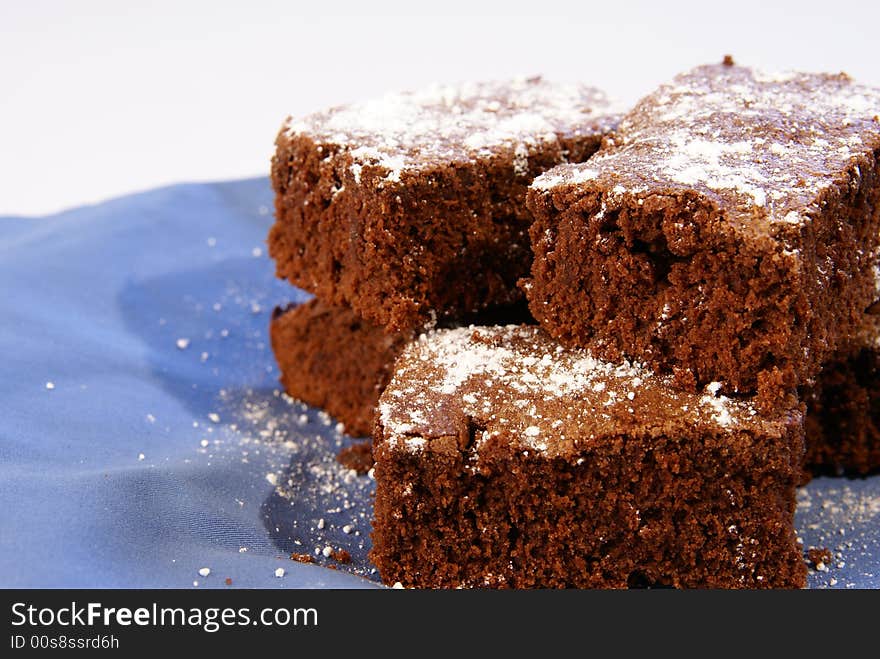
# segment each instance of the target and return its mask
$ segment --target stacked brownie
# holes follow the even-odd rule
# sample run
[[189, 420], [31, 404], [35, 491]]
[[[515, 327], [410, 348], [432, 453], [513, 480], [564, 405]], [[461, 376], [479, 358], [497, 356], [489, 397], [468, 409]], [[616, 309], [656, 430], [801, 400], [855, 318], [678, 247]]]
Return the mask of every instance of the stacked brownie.
[[528, 198], [536, 220], [532, 228], [536, 257], [531, 281], [527, 283], [530, 308], [546, 329], [566, 344], [589, 345], [602, 357], [638, 356], [657, 369], [675, 374], [679, 386], [696, 388], [720, 380], [726, 392], [757, 396], [763, 409], [772, 408], [784, 393], [799, 388], [809, 407], [807, 465], [863, 473], [879, 466], [874, 429], [874, 347], [876, 322], [868, 311], [877, 300], [878, 212], [880, 193], [876, 161], [880, 138], [880, 93], [853, 83], [847, 76], [795, 74], [768, 76], [738, 66], [700, 67], [647, 97], [623, 119], [615, 138], [585, 166], [556, 169], [535, 181]]
[[298, 122], [288, 118], [278, 135], [271, 179], [276, 195], [276, 221], [269, 234], [269, 252], [276, 262], [278, 276], [317, 296], [317, 300], [301, 308], [275, 310], [270, 332], [285, 389], [291, 396], [329, 410], [355, 435], [370, 434], [375, 403], [402, 346], [424, 328], [466, 322], [524, 322], [530, 319], [516, 282], [530, 270], [531, 258], [528, 231], [532, 219], [524, 204], [528, 186], [539, 173], [563, 162], [580, 162], [592, 155], [618, 119], [610, 102], [601, 91], [586, 86], [555, 84], [535, 78], [503, 82], [434, 87], [316, 113]]
[[[545, 83], [476, 87], [478, 98], [432, 93], [323, 114], [282, 131], [273, 168], [278, 220], [269, 238], [279, 273], [323, 300], [276, 315], [271, 329], [286, 388], [313, 386], [319, 404], [331, 407], [332, 390], [310, 375], [332, 360], [314, 342], [327, 341], [344, 387], [381, 394], [373, 439], [377, 486], [372, 557], [385, 583], [416, 587], [801, 587], [806, 573], [793, 527], [796, 484], [803, 478], [805, 410], [810, 463], [864, 471], [877, 465], [874, 418], [878, 345], [872, 313], [880, 239], [879, 94], [840, 75], [768, 75], [729, 64], [693, 69], [643, 99], [593, 153], [613, 123], [594, 92], [562, 95]], [[522, 289], [539, 326], [495, 324], [479, 317], [495, 306], [516, 303]], [[587, 106], [588, 127], [536, 128]], [[852, 427], [844, 438], [831, 427], [844, 412]], [[484, 117], [490, 107], [507, 107], [497, 126]], [[485, 326], [434, 329], [469, 318]], [[554, 119], [535, 119], [536, 108], [545, 106]], [[358, 408], [364, 426], [374, 399]], [[366, 351], [351, 332], [371, 337]]]
[[634, 363], [601, 361], [584, 349], [565, 349], [538, 327], [510, 326], [439, 331], [405, 350], [381, 399], [375, 455], [377, 485], [372, 557], [385, 581], [415, 587], [600, 587], [655, 586], [698, 587], [799, 587], [805, 580], [805, 568], [792, 528], [795, 489], [803, 451], [803, 416], [794, 399], [776, 414], [761, 414], [750, 401], [724, 397], [713, 384], [697, 394], [676, 390], [672, 381]]

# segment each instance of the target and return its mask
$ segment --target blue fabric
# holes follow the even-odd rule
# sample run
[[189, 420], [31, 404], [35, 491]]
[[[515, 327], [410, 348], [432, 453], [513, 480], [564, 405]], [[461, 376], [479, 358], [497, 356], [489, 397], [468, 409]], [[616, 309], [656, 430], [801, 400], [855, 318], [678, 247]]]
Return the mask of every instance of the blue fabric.
[[[336, 440], [313, 411], [308, 425], [299, 426], [300, 410], [273, 396], [278, 381], [266, 333], [273, 304], [304, 298], [303, 293], [275, 279], [264, 245], [271, 218], [271, 193], [263, 179], [231, 183], [174, 186], [38, 219], [0, 218], [0, 277], [4, 283], [0, 318], [0, 587], [156, 587], [223, 586], [228, 576], [236, 587], [355, 587], [372, 583], [348, 573], [290, 561], [275, 530], [268, 528], [267, 517], [275, 516], [267, 474], [284, 472], [292, 455], [283, 440], [260, 437], [273, 418], [298, 444], [322, 431], [328, 437], [324, 452], [332, 462]], [[317, 523], [316, 498], [293, 505], [277, 500]], [[354, 535], [338, 532], [339, 540], [352, 546]], [[359, 541], [370, 527], [361, 519]], [[341, 546], [330, 537], [319, 546]], [[203, 566], [212, 569], [207, 578], [197, 573]], [[313, 554], [316, 541], [300, 551]], [[365, 565], [364, 551], [353, 551]], [[182, 350], [178, 338], [190, 341]]]
[[[338, 437], [333, 420], [277, 396], [277, 375], [266, 332], [272, 307], [306, 295], [275, 278], [263, 244], [271, 219], [271, 194], [266, 180], [173, 186], [43, 218], [0, 218], [0, 318], [0, 587], [190, 587], [224, 587], [227, 576], [236, 587], [355, 587], [376, 585], [367, 557], [372, 480], [347, 474], [333, 459], [347, 439]], [[861, 480], [818, 479], [802, 491], [797, 522], [805, 544], [842, 550], [830, 571], [811, 574], [811, 586], [880, 587], [880, 477]], [[345, 565], [323, 555], [325, 548], [348, 550], [353, 561]], [[307, 554], [339, 570], [291, 561], [289, 553]], [[212, 571], [206, 578], [197, 572], [205, 566]]]

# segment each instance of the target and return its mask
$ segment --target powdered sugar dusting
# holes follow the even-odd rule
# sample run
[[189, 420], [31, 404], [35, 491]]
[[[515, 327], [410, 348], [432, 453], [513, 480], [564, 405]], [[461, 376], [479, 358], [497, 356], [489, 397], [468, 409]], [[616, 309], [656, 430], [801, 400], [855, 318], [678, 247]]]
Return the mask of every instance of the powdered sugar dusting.
[[536, 326], [470, 327], [430, 332], [408, 346], [397, 363], [395, 375], [380, 399], [379, 418], [385, 440], [414, 451], [426, 450], [432, 437], [460, 435], [456, 421], [463, 414], [485, 430], [475, 438], [477, 447], [502, 432], [529, 450], [552, 454], [566, 443], [566, 433], [575, 428], [593, 428], [595, 432], [615, 435], [625, 430], [620, 421], [621, 414], [643, 428], [682, 423], [722, 433], [756, 423], [756, 411], [749, 399], [737, 400], [718, 395], [722, 383], [711, 383], [703, 395], [689, 394], [676, 389], [669, 378], [658, 376], [642, 365], [626, 362], [615, 364], [595, 358], [588, 350], [563, 348]]
[[349, 170], [358, 184], [369, 167], [385, 182], [398, 182], [403, 173], [433, 167], [439, 162], [466, 161], [501, 148], [513, 149], [515, 176], [528, 174], [528, 158], [539, 144], [557, 143], [561, 137], [603, 135], [613, 127], [622, 108], [600, 91], [583, 85], [551, 83], [536, 77], [503, 82], [469, 83], [458, 85], [435, 85], [419, 91], [391, 94], [372, 100], [317, 113], [298, 121], [288, 119], [281, 131], [287, 136], [306, 135], [319, 144], [328, 157], [347, 153], [351, 159]]
[[550, 170], [550, 172], [543, 174], [535, 179], [531, 186], [537, 189], [548, 190], [562, 183], [580, 184], [594, 179], [599, 176], [599, 171], [587, 166], [582, 166], [571, 170], [569, 176], [564, 176], [555, 170]]
[[731, 398], [721, 395], [717, 395], [721, 387], [721, 382], [713, 382], [706, 386], [706, 394], [701, 397], [701, 402], [713, 410], [712, 416], [713, 420], [721, 426], [726, 427], [730, 426], [734, 420], [731, 414], [730, 409]]
[[880, 147], [880, 90], [855, 84], [845, 75], [792, 73], [770, 74], [738, 66], [704, 66], [679, 76], [641, 101], [620, 123], [611, 140], [586, 164], [558, 166], [535, 181], [534, 187], [545, 191], [556, 186], [595, 180], [606, 190], [619, 185], [631, 195], [688, 189], [701, 193], [727, 210], [728, 221], [755, 227], [755, 217], [764, 217], [769, 231], [774, 223], [797, 224], [808, 222], [824, 190], [838, 184], [842, 173], [848, 172], [855, 186], [860, 184], [860, 162], [873, 159], [872, 150]]

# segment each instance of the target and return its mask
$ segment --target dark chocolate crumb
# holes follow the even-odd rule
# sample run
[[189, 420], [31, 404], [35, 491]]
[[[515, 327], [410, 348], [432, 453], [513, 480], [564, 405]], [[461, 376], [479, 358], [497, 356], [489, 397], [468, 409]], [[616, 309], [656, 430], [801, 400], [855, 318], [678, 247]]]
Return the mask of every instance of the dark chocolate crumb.
[[821, 569], [830, 564], [833, 559], [833, 554], [827, 547], [811, 547], [807, 552], [807, 559], [812, 566], [817, 569]]
[[304, 553], [293, 553], [290, 555], [290, 559], [302, 563], [315, 563], [314, 559], [311, 555]]
[[331, 554], [331, 558], [339, 563], [346, 564], [351, 563], [352, 558], [349, 552], [343, 549], [336, 549]]
[[233, 582], [231, 578], [227, 577], [225, 580], [225, 584], [228, 586], [231, 586]]
[[693, 372], [689, 369], [677, 367], [673, 367], [673, 375], [675, 383], [682, 391], [690, 392], [692, 393], [697, 391], [697, 381]]
[[723, 58], [722, 64], [725, 66], [734, 66], [735, 64], [733, 56], [729, 54], [725, 54]]

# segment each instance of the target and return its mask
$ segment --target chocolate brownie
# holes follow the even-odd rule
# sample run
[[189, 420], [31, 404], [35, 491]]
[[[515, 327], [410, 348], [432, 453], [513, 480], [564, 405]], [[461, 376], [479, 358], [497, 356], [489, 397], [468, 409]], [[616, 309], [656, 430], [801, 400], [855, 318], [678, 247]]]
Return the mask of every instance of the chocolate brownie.
[[880, 147], [880, 91], [858, 85], [844, 74], [766, 74], [732, 64], [699, 67], [646, 96], [621, 122], [616, 132], [587, 164], [559, 166], [539, 177], [529, 189], [528, 205], [537, 219], [530, 231], [535, 255], [531, 280], [524, 283], [533, 314], [551, 334], [567, 344], [591, 346], [606, 359], [639, 358], [659, 372], [676, 372], [679, 385], [698, 386], [721, 380], [724, 392], [763, 392], [762, 401], [773, 402], [775, 393], [805, 383], [844, 341], [852, 338], [872, 295], [871, 269], [880, 239], [880, 177], [876, 166]]
[[302, 305], [276, 309], [270, 324], [271, 345], [280, 369], [282, 386], [289, 395], [311, 405], [322, 408], [343, 423], [348, 433], [357, 436], [368, 436], [373, 428], [375, 407], [380, 393], [390, 378], [391, 365], [403, 348], [413, 337], [406, 333], [389, 333], [358, 317], [350, 308], [329, 306], [315, 298]]
[[409, 345], [396, 362], [393, 378], [381, 397], [374, 436], [376, 490], [371, 556], [384, 582], [412, 587], [624, 587], [636, 585], [688, 587], [804, 587], [805, 567], [793, 527], [795, 488], [803, 458], [803, 413], [793, 396], [787, 410], [764, 415], [749, 398], [735, 399], [720, 395], [717, 382], [698, 394], [674, 390], [670, 377], [655, 375], [639, 364], [602, 362], [583, 349], [565, 349], [535, 325], [438, 330]]
[[614, 109], [603, 93], [587, 86], [552, 84], [537, 78], [510, 82], [437, 86], [419, 92], [390, 95], [373, 101], [327, 110], [296, 121], [288, 118], [277, 137], [271, 177], [275, 193], [276, 221], [269, 234], [269, 252], [276, 261], [277, 274], [333, 305], [350, 305], [360, 317], [396, 332], [432, 324], [437, 317], [459, 318], [494, 304], [508, 304], [522, 297], [515, 282], [528, 272], [532, 257], [527, 230], [532, 220], [525, 206], [526, 188], [538, 173], [562, 162], [584, 160], [597, 150], [601, 139], [617, 121]]
[[[282, 386], [289, 395], [308, 404], [322, 408], [342, 422], [349, 435], [369, 436], [373, 429], [375, 408], [380, 394], [389, 380], [393, 363], [406, 344], [416, 337], [415, 331], [389, 332], [361, 318], [349, 308], [332, 306], [314, 298], [305, 304], [275, 309], [270, 325], [271, 345], [280, 369]], [[523, 302], [515, 305], [488, 308], [471, 319], [488, 324], [518, 322], [534, 322]]]
[[823, 368], [814, 386], [807, 388], [803, 398], [808, 408], [805, 422], [807, 481], [811, 474], [838, 474], [863, 475], [880, 470], [880, 316], [871, 314], [867, 318], [862, 332], [853, 347], [838, 352]]

